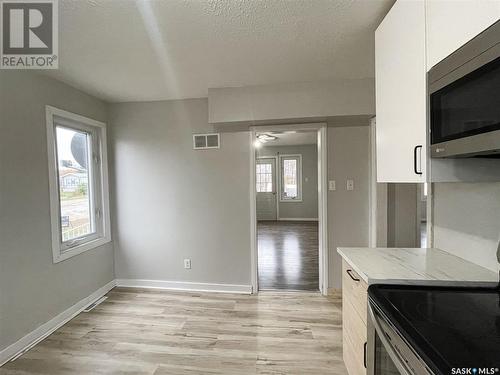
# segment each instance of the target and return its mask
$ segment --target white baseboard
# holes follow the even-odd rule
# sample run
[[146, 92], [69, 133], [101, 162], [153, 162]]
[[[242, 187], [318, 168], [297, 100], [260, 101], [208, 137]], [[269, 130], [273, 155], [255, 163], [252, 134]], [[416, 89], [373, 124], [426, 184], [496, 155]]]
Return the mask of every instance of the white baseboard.
[[319, 221], [319, 219], [317, 218], [281, 218], [281, 217], [277, 220], [280, 221]]
[[116, 279], [116, 285], [123, 287], [148, 288], [156, 289], [175, 290], [185, 291], [208, 292], [232, 293], [243, 294], [252, 294], [252, 285], [223, 284], [209, 283], [184, 282], [176, 281], [153, 280], [133, 279]]
[[81, 312], [86, 307], [92, 302], [100, 298], [116, 286], [116, 281], [113, 280], [87, 297], [81, 300], [55, 317], [40, 326], [0, 352], [0, 366], [19, 356], [30, 349]]

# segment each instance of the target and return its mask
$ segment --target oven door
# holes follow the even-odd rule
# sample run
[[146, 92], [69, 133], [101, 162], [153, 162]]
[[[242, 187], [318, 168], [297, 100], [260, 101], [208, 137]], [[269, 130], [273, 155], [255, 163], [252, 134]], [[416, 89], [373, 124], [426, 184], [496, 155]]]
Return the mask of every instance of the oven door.
[[367, 375], [426, 375], [433, 374], [422, 361], [406, 343], [378, 308], [370, 302], [368, 306], [368, 336], [367, 359]]

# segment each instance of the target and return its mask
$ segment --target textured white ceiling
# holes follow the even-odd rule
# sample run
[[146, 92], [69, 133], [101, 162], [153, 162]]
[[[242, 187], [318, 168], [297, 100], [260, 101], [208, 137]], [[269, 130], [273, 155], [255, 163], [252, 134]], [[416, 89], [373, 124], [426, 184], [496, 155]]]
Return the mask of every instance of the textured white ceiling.
[[207, 96], [207, 88], [319, 80], [335, 78], [361, 78], [374, 76], [374, 30], [395, 0], [126, 0], [60, 0], [60, 48], [59, 70], [45, 73], [111, 102], [174, 99]]

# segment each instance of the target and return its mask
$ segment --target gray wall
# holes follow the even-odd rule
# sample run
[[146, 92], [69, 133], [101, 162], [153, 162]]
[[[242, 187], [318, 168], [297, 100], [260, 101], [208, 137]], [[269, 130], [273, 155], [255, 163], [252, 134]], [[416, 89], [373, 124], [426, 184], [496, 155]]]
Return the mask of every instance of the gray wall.
[[[145, 279], [250, 285], [250, 215], [249, 194], [250, 136], [248, 132], [222, 134], [220, 150], [192, 150], [192, 134], [212, 131], [212, 127], [207, 124], [208, 112], [207, 98], [173, 101], [117, 104], [110, 107], [111, 138], [113, 145], [112, 158], [114, 162], [115, 210], [115, 265], [117, 278]], [[183, 267], [183, 258], [192, 258], [192, 269], [186, 271]]]
[[420, 235], [418, 219], [417, 206], [419, 199], [417, 184], [405, 183], [398, 184], [394, 183], [387, 184], [388, 189], [387, 210], [387, 247], [419, 247], [419, 237]]
[[[369, 139], [370, 133], [370, 126], [357, 126], [353, 127], [328, 127], [328, 180], [336, 180], [336, 191], [328, 191], [328, 210], [329, 280], [330, 288], [341, 288], [341, 258], [336, 251], [337, 247], [351, 246], [358, 247], [368, 246], [369, 238], [369, 189], [370, 143]], [[354, 179], [354, 191], [346, 191], [346, 179]]]
[[440, 248], [484, 267], [495, 271], [499, 269], [496, 257], [496, 252], [500, 236], [500, 183], [435, 183], [434, 188], [433, 206], [434, 216], [433, 222], [434, 238], [434, 246]]
[[[186, 100], [144, 103], [128, 103], [112, 105], [110, 110], [111, 136], [113, 146], [115, 201], [115, 266], [117, 278], [122, 278], [238, 284], [250, 285], [250, 220], [249, 187], [250, 138], [248, 132], [222, 133], [221, 150], [192, 151], [192, 133], [212, 131], [207, 122], [207, 99], [192, 99]], [[330, 287], [341, 287], [341, 261], [336, 252], [337, 246], [368, 246], [369, 160], [369, 126], [328, 127], [328, 167], [329, 179], [337, 179], [337, 191], [329, 193], [328, 213], [329, 223]], [[355, 191], [345, 191], [345, 180], [352, 177], [355, 182]], [[192, 258], [192, 270], [183, 270], [183, 258]]]
[[0, 71], [0, 246], [0, 350], [8, 346], [82, 299], [86, 297], [113, 279], [113, 247], [110, 243], [53, 265], [51, 242], [45, 110], [45, 105], [50, 105], [101, 121], [107, 121], [106, 104], [66, 85], [40, 75], [24, 71]]
[[293, 121], [301, 120], [307, 122], [322, 121], [326, 118], [338, 116], [343, 117], [375, 114], [375, 78], [361, 78], [359, 79], [336, 79], [311, 82], [298, 82], [239, 87], [209, 88], [208, 92], [209, 108], [209, 124], [220, 124], [229, 123], [231, 127], [242, 123], [255, 124], [260, 122]]
[[[0, 251], [0, 349], [5, 348], [115, 278], [128, 278], [240, 284], [250, 284], [249, 133], [222, 133], [222, 148], [217, 151], [192, 151], [192, 133], [211, 131], [207, 121], [208, 105], [206, 99], [148, 103], [128, 103], [111, 105], [108, 120], [106, 104], [66, 85], [35, 73], [0, 71], [0, 177], [1, 246]], [[113, 229], [114, 242], [56, 264], [52, 262], [50, 227], [45, 108], [47, 104], [99, 120], [108, 121]], [[337, 179], [337, 192], [329, 192], [329, 218], [330, 286], [340, 287], [340, 260], [335, 250], [337, 246], [366, 246], [368, 241], [368, 127], [328, 128], [329, 151], [328, 160], [329, 179]], [[355, 192], [345, 192], [345, 180], [349, 177], [355, 179]], [[192, 258], [192, 270], [183, 270], [183, 258]], [[113, 244], [115, 248], [115, 270], [113, 266]]]
[[[266, 146], [259, 149], [257, 153], [258, 157], [269, 156], [277, 156], [278, 154], [302, 154], [302, 202], [278, 202], [280, 218], [309, 218], [318, 219], [318, 166], [317, 145], [299, 145], [297, 146]], [[280, 178], [278, 174], [277, 178]]]

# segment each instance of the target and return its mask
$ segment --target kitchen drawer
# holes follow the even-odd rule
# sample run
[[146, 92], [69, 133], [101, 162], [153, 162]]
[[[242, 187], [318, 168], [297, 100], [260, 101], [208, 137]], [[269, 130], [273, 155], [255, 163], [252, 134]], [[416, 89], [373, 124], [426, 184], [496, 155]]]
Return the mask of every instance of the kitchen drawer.
[[342, 288], [343, 302], [347, 301], [351, 304], [366, 326], [367, 318], [367, 299], [368, 297], [367, 292], [368, 286], [350, 266], [347, 262], [343, 261], [343, 271]]
[[366, 326], [357, 313], [349, 302], [343, 304], [343, 359], [349, 375], [366, 375], [365, 361], [365, 357], [367, 330]]

